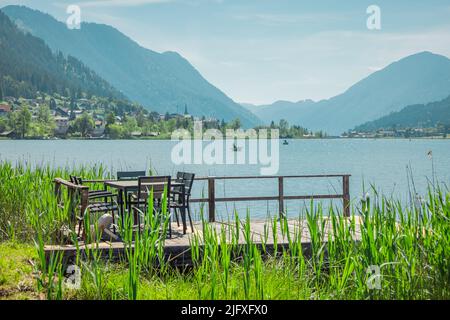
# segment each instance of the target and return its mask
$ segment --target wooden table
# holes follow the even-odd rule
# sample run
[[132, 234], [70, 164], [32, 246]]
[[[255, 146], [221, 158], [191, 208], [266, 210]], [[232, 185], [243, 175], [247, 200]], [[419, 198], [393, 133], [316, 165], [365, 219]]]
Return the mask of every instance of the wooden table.
[[[139, 190], [139, 180], [107, 180], [109, 181], [104, 181], [104, 185], [118, 190], [118, 202], [122, 223], [124, 222], [124, 209], [125, 199], [124, 195], [126, 195], [130, 192], [135, 192]], [[176, 186], [181, 188], [182, 198], [185, 202], [185, 187], [184, 183], [180, 182], [171, 181], [170, 185], [172, 187]], [[183, 233], [186, 233], [187, 229], [186, 217], [186, 213], [184, 207], [181, 210], [182, 221], [183, 225]], [[158, 182], [150, 183], [146, 182], [145, 185], [152, 186], [158, 186], [165, 185], [168, 183], [162, 182]], [[170, 198], [170, 190], [168, 190], [167, 196]], [[170, 206], [168, 209], [170, 210]]]

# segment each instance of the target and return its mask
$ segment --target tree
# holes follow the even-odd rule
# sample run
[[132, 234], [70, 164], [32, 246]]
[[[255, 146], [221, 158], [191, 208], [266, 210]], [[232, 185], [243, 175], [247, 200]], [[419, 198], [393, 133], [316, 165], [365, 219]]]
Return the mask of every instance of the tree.
[[48, 124], [51, 120], [52, 115], [51, 114], [50, 108], [46, 105], [40, 105], [38, 109], [38, 113], [37, 118], [40, 123]]
[[115, 116], [114, 112], [109, 112], [106, 117], [106, 122], [108, 127], [109, 126], [113, 124], [115, 124]]
[[70, 120], [75, 120], [76, 116], [74, 110], [75, 112], [76, 106], [75, 98], [72, 95], [70, 105]]
[[112, 124], [108, 126], [108, 132], [110, 139], [118, 139], [122, 137], [123, 133], [123, 129], [120, 125], [114, 124]]
[[141, 109], [136, 115], [137, 125], [142, 128], [143, 127], [145, 126], [145, 123], [147, 119], [143, 111]]
[[49, 105], [50, 109], [55, 110], [57, 107], [55, 100], [52, 98], [51, 97]]
[[289, 125], [287, 121], [283, 119], [282, 118], [279, 122], [280, 137], [287, 137], [289, 133], [288, 131], [289, 129]]
[[154, 121], [158, 121], [160, 120], [160, 116], [159, 113], [152, 111], [154, 112], [150, 112], [149, 117], [150, 120], [156, 122]]
[[234, 119], [230, 124], [230, 127], [235, 130], [239, 129], [240, 127], [241, 129], [241, 122], [239, 118]]
[[132, 133], [139, 130], [136, 119], [131, 117], [127, 117], [123, 124], [123, 128], [125, 136], [130, 137], [132, 136]]
[[3, 91], [1, 83], [0, 86], [0, 101], [3, 101]]
[[0, 118], [0, 133], [6, 131], [8, 126], [7, 127], [7, 123], [6, 119], [5, 119], [1, 117]]
[[31, 119], [32, 119], [31, 113], [28, 107], [27, 106], [23, 106], [18, 112], [18, 114], [15, 123], [16, 121], [14, 128], [17, 134], [23, 139], [27, 134], [30, 128]]
[[35, 136], [46, 136], [51, 135], [54, 130], [56, 126], [55, 122], [51, 113], [50, 109], [48, 105], [40, 105], [38, 109], [37, 119], [36, 123], [33, 123], [32, 127], [33, 131], [35, 134]]
[[77, 131], [81, 133], [82, 137], [85, 137], [93, 131], [95, 127], [95, 123], [91, 115], [90, 115], [86, 112], [85, 111], [80, 117], [75, 120], [74, 126], [76, 130]]
[[188, 115], [189, 114], [188, 111], [187, 104], [185, 104], [185, 106], [184, 115]]

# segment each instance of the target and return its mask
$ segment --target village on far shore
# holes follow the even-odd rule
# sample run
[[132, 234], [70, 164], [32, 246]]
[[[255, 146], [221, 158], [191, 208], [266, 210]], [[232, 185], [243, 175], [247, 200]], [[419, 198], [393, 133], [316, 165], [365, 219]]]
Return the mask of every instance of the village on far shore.
[[83, 97], [76, 99], [58, 95], [43, 95], [30, 99], [25, 98], [5, 97], [0, 103], [0, 138], [6, 138], [19, 139], [23, 138], [42, 139], [58, 139], [81, 138], [104, 139], [139, 138], [158, 138], [162, 139], [169, 138], [172, 131], [178, 128], [191, 129], [193, 121], [201, 121], [205, 128], [220, 127], [221, 121], [211, 117], [194, 117], [188, 113], [187, 105], [183, 106], [184, 114], [150, 112], [141, 106], [128, 101], [98, 97]]
[[[38, 93], [35, 98], [28, 98], [4, 97], [0, 104], [0, 139], [121, 139], [170, 139], [173, 132], [178, 129], [185, 129], [192, 133], [194, 129], [194, 122], [201, 122], [203, 130], [217, 129], [223, 132], [228, 129], [244, 129], [239, 118], [227, 122], [213, 117], [191, 115], [188, 110], [188, 105], [177, 106], [178, 113], [160, 113], [147, 110], [141, 105], [124, 100], [92, 96], [88, 97], [84, 92], [80, 98], [73, 98], [56, 94], [51, 95]], [[282, 119], [277, 123], [272, 122], [269, 126], [260, 125], [254, 129], [280, 129], [279, 137], [283, 139], [295, 139], [324, 138], [329, 137], [322, 131], [314, 132], [297, 125], [290, 126], [288, 122]]]
[[[124, 100], [92, 96], [87, 98], [86, 94], [79, 98], [74, 98], [58, 95], [37, 94], [36, 98], [28, 98], [4, 97], [0, 104], [0, 139], [170, 139], [172, 133], [177, 129], [186, 129], [192, 133], [195, 121], [200, 121], [204, 130], [211, 129], [218, 129], [223, 132], [227, 129], [241, 129], [241, 123], [239, 119], [228, 122], [211, 117], [199, 117], [189, 114], [187, 104], [177, 107], [181, 112], [163, 114], [145, 109], [141, 105]], [[254, 129], [280, 129], [280, 139], [349, 138], [363, 139], [404, 138], [408, 139], [417, 138], [445, 139], [450, 137], [448, 126], [438, 125], [433, 127], [395, 128], [379, 128], [375, 130], [350, 130], [338, 136], [332, 136], [322, 131], [314, 132], [297, 125], [289, 125], [288, 121], [281, 119], [278, 124], [273, 122], [267, 126], [259, 126]]]

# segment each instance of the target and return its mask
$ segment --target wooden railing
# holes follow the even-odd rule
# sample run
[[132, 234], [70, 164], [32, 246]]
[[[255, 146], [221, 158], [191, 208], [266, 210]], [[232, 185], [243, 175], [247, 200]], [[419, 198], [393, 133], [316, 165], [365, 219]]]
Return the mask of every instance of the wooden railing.
[[[62, 192], [61, 188], [65, 187], [67, 190], [71, 208], [68, 210], [78, 218], [82, 217], [83, 213], [85, 212], [89, 205], [89, 186], [78, 185], [65, 180], [60, 178], [54, 178], [55, 188], [55, 194], [57, 201], [57, 205], [63, 205], [61, 202], [61, 192]], [[80, 201], [79, 204], [80, 208], [79, 209], [80, 214], [77, 216], [75, 212], [76, 210], [75, 198], [79, 196]]]
[[[284, 200], [296, 200], [327, 199], [343, 199], [343, 210], [344, 216], [350, 217], [350, 196], [349, 179], [351, 175], [347, 174], [342, 174], [340, 175], [298, 175], [276, 176], [233, 176], [211, 177], [203, 177], [195, 178], [196, 181], [208, 181], [208, 197], [191, 199], [191, 203], [208, 203], [209, 221], [212, 222], [216, 221], [215, 214], [216, 202], [229, 202], [252, 201], [278, 201], [279, 211], [280, 216], [285, 215], [284, 206]], [[215, 182], [218, 180], [251, 180], [253, 179], [272, 179], [278, 181], [278, 194], [273, 196], [254, 196], [232, 197], [216, 197], [215, 186]], [[310, 179], [312, 178], [342, 178], [342, 194], [325, 194], [303, 195], [284, 195], [284, 179]]]
[[[285, 215], [284, 206], [284, 200], [300, 200], [323, 199], [342, 199], [343, 203], [343, 216], [350, 217], [350, 188], [349, 183], [351, 174], [330, 174], [328, 175], [297, 175], [275, 176], [221, 176], [216, 177], [212, 176], [204, 177], [196, 177], [194, 181], [207, 181], [208, 185], [208, 198], [195, 198], [190, 200], [191, 203], [208, 203], [209, 221], [213, 222], [217, 221], [215, 215], [217, 202], [232, 202], [255, 201], [278, 201], [279, 211], [280, 216]], [[278, 181], [278, 194], [273, 196], [253, 196], [231, 197], [216, 197], [216, 181], [221, 180], [254, 180], [257, 179], [272, 179]], [[313, 179], [316, 178], [342, 178], [342, 194], [323, 194], [301, 195], [284, 195], [284, 183], [285, 179]], [[106, 180], [86, 180], [85, 183], [101, 183]]]

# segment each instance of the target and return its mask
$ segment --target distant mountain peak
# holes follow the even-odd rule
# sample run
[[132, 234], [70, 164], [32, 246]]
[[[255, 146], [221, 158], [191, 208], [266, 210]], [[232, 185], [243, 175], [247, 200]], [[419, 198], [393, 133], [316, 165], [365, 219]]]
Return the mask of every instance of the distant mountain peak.
[[448, 58], [444, 56], [439, 54], [434, 53], [430, 51], [422, 51], [408, 56], [405, 58], [403, 59], [406, 59], [416, 57], [435, 57], [437, 56], [446, 58]]
[[385, 68], [378, 71], [382, 71], [390, 67], [401, 67], [406, 65], [409, 66], [412, 64], [416, 64], [420, 63], [421, 65], [425, 65], [443, 63], [449, 62], [450, 60], [448, 57], [428, 51], [424, 51], [407, 56], [392, 63]]
[[174, 56], [182, 58], [182, 57], [178, 52], [172, 51], [166, 51], [161, 53], [164, 55], [173, 56]]

